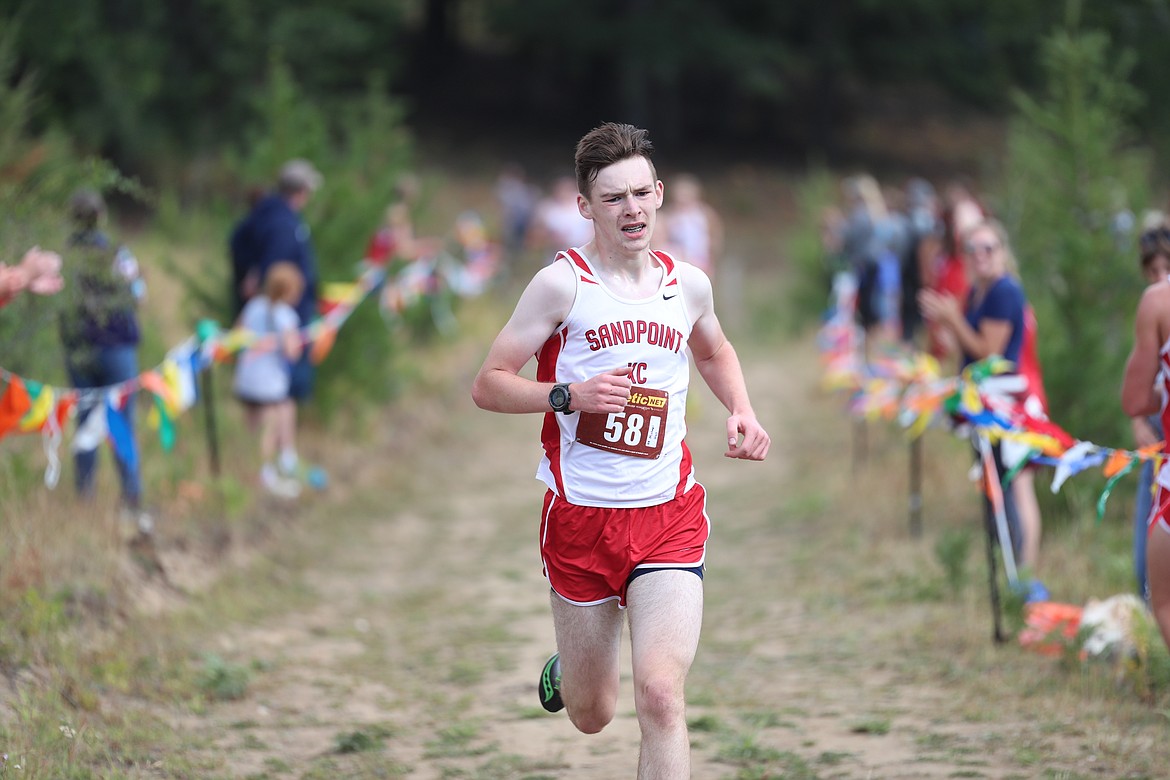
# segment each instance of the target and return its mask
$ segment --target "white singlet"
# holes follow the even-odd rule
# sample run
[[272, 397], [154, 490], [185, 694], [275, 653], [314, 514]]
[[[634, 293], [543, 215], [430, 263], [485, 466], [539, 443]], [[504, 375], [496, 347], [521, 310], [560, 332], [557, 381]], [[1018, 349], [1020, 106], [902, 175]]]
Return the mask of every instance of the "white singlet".
[[651, 506], [675, 499], [695, 484], [691, 457], [684, 440], [686, 430], [684, 416], [690, 371], [687, 345], [692, 325], [681, 292], [676, 260], [663, 251], [653, 251], [653, 264], [662, 270], [662, 281], [652, 296], [639, 300], [623, 299], [608, 289], [579, 248], [559, 253], [554, 261], [570, 262], [576, 277], [576, 297], [563, 323], [537, 353], [537, 381], [579, 383], [599, 374], [629, 365], [634, 368], [631, 400], [623, 413], [546, 413], [541, 435], [544, 452], [536, 476], [565, 501], [582, 506], [611, 507]]

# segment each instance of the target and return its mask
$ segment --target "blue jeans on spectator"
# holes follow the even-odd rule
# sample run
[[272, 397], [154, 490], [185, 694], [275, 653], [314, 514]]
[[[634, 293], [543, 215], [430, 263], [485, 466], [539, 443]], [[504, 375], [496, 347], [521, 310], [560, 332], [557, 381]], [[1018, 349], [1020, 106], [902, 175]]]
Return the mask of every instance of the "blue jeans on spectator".
[[[135, 378], [139, 375], [136, 345], [95, 346], [72, 353], [67, 358], [67, 369], [74, 388], [102, 388]], [[98, 457], [98, 447], [92, 450], [75, 453], [75, 483], [78, 494], [84, 498], [92, 497]], [[141, 501], [141, 483], [138, 468], [129, 468], [115, 454], [114, 458], [120, 478], [123, 502], [132, 509], [138, 509]], [[106, 403], [103, 397], [91, 396], [79, 402], [78, 425], [82, 425], [94, 409]], [[132, 438], [134, 429], [133, 397], [123, 413]]]
[[[1135, 503], [1134, 520], [1134, 542], [1133, 547], [1135, 574], [1138, 594], [1148, 603], [1149, 599], [1146, 552], [1148, 533], [1148, 521], [1153, 502], [1152, 489], [1155, 475], [1153, 461], [1144, 461], [1141, 467]], [[1159, 436], [1164, 436], [1161, 423], [1160, 415], [1152, 415], [1146, 419]]]
[[311, 399], [316, 367], [311, 363], [307, 347], [302, 355], [291, 367], [289, 395], [299, 405]]
[[1152, 461], [1144, 461], [1141, 466], [1135, 500], [1133, 549], [1135, 574], [1138, 594], [1148, 603], [1149, 599], [1146, 554], [1146, 549], [1148, 534], [1148, 520], [1152, 505], [1152, 490], [1154, 475], [1154, 465]]

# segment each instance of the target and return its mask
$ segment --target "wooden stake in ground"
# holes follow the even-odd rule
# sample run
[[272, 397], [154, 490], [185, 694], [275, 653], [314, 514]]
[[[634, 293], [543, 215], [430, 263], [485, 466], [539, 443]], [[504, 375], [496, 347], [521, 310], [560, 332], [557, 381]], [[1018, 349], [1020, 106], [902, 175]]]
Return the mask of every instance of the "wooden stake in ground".
[[922, 495], [921, 491], [922, 475], [922, 436], [916, 436], [909, 444], [909, 492], [908, 503], [910, 535], [914, 538], [919, 538], [922, 534]]
[[214, 548], [220, 552], [225, 551], [230, 540], [226, 522], [226, 499], [223, 490], [214, 387], [213, 366], [209, 365], [202, 375], [202, 398], [204, 410], [205, 435], [207, 440], [209, 456], [209, 462], [216, 499], [218, 519], [218, 527], [215, 533]]
[[1001, 615], [1001, 601], [999, 592], [997, 568], [994, 549], [997, 544], [1000, 548], [1009, 585], [1016, 589], [1019, 583], [1012, 546], [1012, 539], [1008, 526], [1005, 500], [990, 442], [985, 436], [976, 434], [976, 445], [980, 455], [983, 471], [985, 528], [987, 536], [987, 545], [991, 607], [993, 614], [994, 640], [999, 643], [1007, 642], [1007, 637], [1002, 628]]

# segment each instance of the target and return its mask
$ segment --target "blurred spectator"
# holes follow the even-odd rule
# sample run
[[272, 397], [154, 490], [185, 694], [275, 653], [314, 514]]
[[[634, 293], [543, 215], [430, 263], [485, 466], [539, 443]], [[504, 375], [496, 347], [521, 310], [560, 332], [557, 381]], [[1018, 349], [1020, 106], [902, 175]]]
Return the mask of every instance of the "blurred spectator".
[[45, 295], [56, 293], [62, 289], [64, 281], [61, 275], [61, 259], [58, 254], [35, 247], [25, 252], [20, 262], [11, 266], [0, 261], [0, 306], [6, 305], [21, 292], [26, 290], [34, 294]]
[[881, 322], [881, 303], [879, 277], [881, 261], [888, 249], [889, 233], [882, 228], [888, 216], [886, 204], [876, 181], [870, 175], [859, 175], [845, 179], [842, 186], [845, 203], [845, 219], [842, 230], [841, 248], [856, 283], [856, 317], [868, 336], [866, 340], [868, 356], [869, 337]]
[[567, 247], [572, 248], [583, 246], [592, 240], [594, 231], [592, 222], [581, 214], [577, 201], [578, 195], [576, 182], [573, 177], [565, 176], [555, 181], [550, 195], [540, 201], [537, 206], [530, 234], [530, 244], [537, 249], [558, 251]]
[[967, 233], [981, 223], [988, 213], [966, 182], [960, 179], [955, 179], [946, 186], [945, 197], [946, 208], [950, 213], [957, 234], [960, 238], [965, 237]]
[[229, 294], [232, 299], [232, 319], [238, 318], [249, 298], [255, 295], [260, 286], [260, 269], [256, 267], [256, 250], [253, 246], [252, 224], [251, 220], [256, 208], [270, 194], [262, 187], [249, 187], [244, 198], [249, 211], [242, 220], [236, 222], [228, 239], [228, 255], [232, 264], [232, 289]]
[[696, 266], [712, 277], [723, 247], [723, 224], [717, 212], [703, 198], [702, 188], [698, 179], [690, 174], [679, 174], [666, 192], [666, 203], [656, 219], [662, 231], [664, 248], [679, 258]]
[[522, 166], [517, 163], [510, 163], [502, 168], [495, 185], [495, 195], [501, 211], [501, 219], [504, 248], [513, 259], [524, 250], [539, 198], [538, 188], [529, 182]]
[[847, 269], [843, 246], [843, 237], [845, 217], [840, 208], [830, 203], [822, 209], [820, 217], [819, 228], [821, 248], [825, 262], [825, 269], [830, 276], [834, 275]]
[[875, 291], [875, 311], [880, 328], [879, 333], [883, 342], [891, 343], [900, 339], [901, 329], [902, 265], [911, 240], [911, 230], [906, 208], [905, 194], [899, 189], [890, 187], [885, 189], [883, 196], [886, 206], [886, 216], [876, 222], [875, 236], [878, 269]]
[[[240, 301], [246, 301], [258, 292], [269, 268], [278, 262], [287, 261], [296, 265], [304, 280], [302, 293], [294, 307], [301, 323], [308, 326], [318, 315], [318, 274], [308, 226], [301, 217], [301, 213], [323, 181], [321, 175], [309, 161], [295, 159], [286, 163], [279, 171], [275, 191], [262, 198], [231, 234], [231, 251], [234, 268], [240, 269], [244, 284], [239, 291]], [[299, 404], [311, 398], [314, 371], [309, 359], [309, 349], [305, 351], [293, 366], [289, 394]], [[284, 464], [290, 472], [295, 466], [295, 452], [281, 457], [291, 461]]]
[[1113, 194], [1113, 206], [1109, 224], [1110, 232], [1113, 238], [1115, 249], [1120, 253], [1128, 253], [1137, 224], [1137, 219], [1134, 213], [1128, 206], [1124, 189], [1119, 187]]
[[[963, 251], [970, 265], [971, 288], [964, 308], [955, 298], [946, 293], [929, 289], [921, 291], [918, 299], [924, 317], [946, 331], [962, 355], [962, 367], [997, 354], [1021, 367], [1027, 333], [1028, 302], [1016, 277], [1016, 265], [1006, 233], [998, 223], [983, 220], [966, 233]], [[1031, 572], [1035, 572], [1041, 532], [1038, 508], [1034, 513], [1030, 505], [1020, 506], [1017, 496], [1016, 480], [1011, 480], [1010, 488], [1003, 491], [1011, 544], [1021, 568]], [[1048, 592], [1039, 579], [1021, 583], [1028, 602], [1048, 600]], [[997, 443], [992, 445], [998, 479], [1002, 482], [1007, 471], [1001, 445]], [[1030, 394], [1025, 381], [1024, 398]]]
[[[99, 192], [79, 189], [70, 199], [69, 208], [74, 231], [67, 242], [66, 269], [74, 305], [61, 315], [60, 328], [68, 375], [74, 387], [83, 390], [78, 397], [78, 434], [74, 437], [75, 481], [78, 494], [87, 499], [93, 495], [99, 445], [108, 429], [115, 444], [114, 453], [121, 484], [121, 495], [126, 517], [144, 534], [151, 532], [154, 522], [141, 506], [141, 484], [138, 452], [134, 434], [134, 400], [137, 387], [128, 384], [139, 375], [138, 348], [141, 333], [136, 310], [146, 291], [137, 260], [127, 247], [113, 243], [101, 227], [107, 208]], [[114, 404], [103, 390], [124, 383], [118, 399], [125, 406], [120, 410], [113, 406], [107, 415], [107, 403]], [[93, 412], [99, 433], [89, 423]], [[119, 420], [124, 427], [113, 427]]]
[[[970, 288], [966, 261], [962, 247], [963, 237], [984, 219], [983, 209], [962, 182], [953, 182], [947, 187], [942, 222], [942, 238], [938, 253], [929, 264], [929, 273], [923, 280], [923, 288], [952, 298], [957, 302], [966, 302]], [[927, 320], [928, 350], [933, 356], [940, 359], [960, 352], [958, 345], [954, 344], [951, 331]]]
[[934, 188], [927, 180], [913, 177], [906, 185], [906, 202], [907, 236], [901, 258], [901, 291], [900, 302], [901, 340], [911, 346], [916, 340], [917, 334], [922, 326], [922, 319], [916, 299], [926, 277], [930, 260], [936, 256], [939, 250], [941, 238], [941, 220]]
[[255, 264], [256, 253], [246, 244], [251, 239], [247, 233], [251, 228], [249, 220], [256, 207], [268, 194], [265, 189], [258, 187], [249, 187], [245, 197], [248, 213], [246, 217], [235, 225], [229, 239], [229, 254], [231, 263], [231, 316], [233, 320], [237, 318], [246, 300], [256, 293], [259, 285], [259, 271]]
[[383, 220], [368, 243], [365, 255], [366, 261], [377, 266], [387, 265], [395, 260], [410, 261], [436, 253], [440, 248], [440, 241], [416, 237], [414, 229], [414, 211], [416, 207], [420, 188], [418, 180], [413, 174], [403, 174], [395, 184], [393, 197], [384, 214]]
[[243, 403], [249, 429], [259, 435], [260, 481], [262, 486], [275, 495], [294, 499], [300, 492], [300, 483], [289, 475], [282, 475], [277, 455], [296, 452], [296, 407], [289, 395], [292, 365], [300, 359], [303, 351], [303, 340], [299, 331], [300, 320], [293, 306], [301, 297], [304, 280], [297, 266], [290, 262], [278, 262], [268, 269], [262, 291], [247, 302], [236, 325], [254, 335], [259, 339], [237, 357], [233, 388], [236, 397]]
[[489, 240], [482, 218], [473, 209], [461, 213], [457, 218], [455, 224], [455, 237], [462, 265], [457, 272], [449, 272], [447, 282], [455, 293], [461, 295], [476, 295], [482, 293], [500, 270], [500, 246]]
[[[1033, 308], [1025, 302], [1024, 317], [1024, 334], [1021, 343], [1018, 365], [1018, 373], [1024, 380], [1024, 388], [1016, 396], [1019, 411], [1033, 419], [1048, 420], [1047, 399], [1037, 347], [1038, 325]], [[1022, 537], [1020, 563], [1034, 575], [1038, 566], [1042, 532], [1042, 517], [1035, 487], [1036, 464], [1029, 463], [1018, 470], [1010, 488], [1018, 510]], [[1032, 449], [1026, 444], [1006, 439], [1003, 444], [1004, 460], [1010, 469], [1029, 455]], [[1040, 581], [1034, 579], [1030, 585], [1029, 601], [1047, 600], [1048, 595]]]
[[[1144, 600], [1149, 601], [1149, 589], [1147, 573], [1146, 550], [1153, 494], [1154, 464], [1152, 460], [1146, 460], [1141, 466], [1135, 500], [1133, 550], [1137, 592]], [[1162, 225], [1146, 229], [1139, 238], [1139, 249], [1142, 275], [1147, 285], [1166, 283], [1170, 278], [1170, 229]], [[1164, 434], [1159, 414], [1142, 415], [1130, 417], [1135, 443], [1138, 448], [1149, 447], [1163, 440]]]

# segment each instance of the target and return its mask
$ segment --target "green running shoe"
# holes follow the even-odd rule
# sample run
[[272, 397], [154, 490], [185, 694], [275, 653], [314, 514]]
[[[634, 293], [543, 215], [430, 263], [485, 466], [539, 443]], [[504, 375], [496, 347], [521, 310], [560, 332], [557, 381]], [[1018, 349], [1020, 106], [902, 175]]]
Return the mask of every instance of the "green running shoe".
[[561, 672], [560, 670], [559, 653], [554, 653], [546, 662], [542, 670], [538, 686], [538, 693], [541, 705], [546, 711], [557, 712], [565, 708], [560, 693]]

